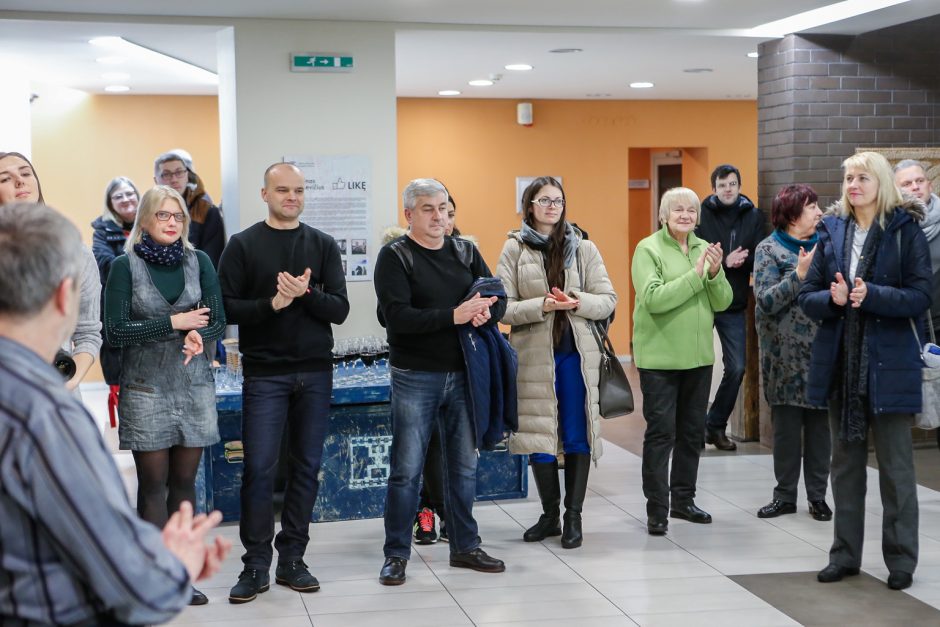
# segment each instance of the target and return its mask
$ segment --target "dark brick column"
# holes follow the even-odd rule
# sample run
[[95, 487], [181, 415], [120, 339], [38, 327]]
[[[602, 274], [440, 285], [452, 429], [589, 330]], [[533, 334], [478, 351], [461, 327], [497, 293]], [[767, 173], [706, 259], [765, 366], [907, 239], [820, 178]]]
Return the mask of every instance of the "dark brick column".
[[[758, 204], [769, 213], [772, 199], [782, 185], [790, 183], [810, 183], [820, 196], [820, 207], [825, 207], [841, 195], [841, 162], [860, 147], [892, 148], [940, 147], [940, 15], [856, 36], [792, 35], [760, 45], [758, 64]], [[760, 440], [772, 446], [769, 410], [760, 392]], [[918, 440], [927, 437], [925, 432], [918, 432]]]
[[841, 161], [860, 147], [924, 147], [940, 145], [940, 15], [856, 36], [794, 35], [762, 44], [758, 61], [759, 179], [759, 205], [769, 209], [771, 200], [781, 185], [796, 182], [811, 184], [821, 196], [821, 204], [835, 200], [840, 195]]

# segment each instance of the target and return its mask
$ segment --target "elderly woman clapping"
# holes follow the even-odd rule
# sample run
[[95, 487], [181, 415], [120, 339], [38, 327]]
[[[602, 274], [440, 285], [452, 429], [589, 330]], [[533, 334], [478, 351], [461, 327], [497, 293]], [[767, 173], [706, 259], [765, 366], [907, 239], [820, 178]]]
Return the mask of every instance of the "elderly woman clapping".
[[765, 397], [770, 406], [774, 435], [773, 458], [777, 484], [771, 501], [757, 512], [759, 518], [771, 518], [796, 512], [797, 491], [802, 460], [809, 511], [815, 520], [831, 520], [832, 513], [825, 500], [828, 481], [831, 444], [825, 403], [811, 403], [806, 397], [810, 349], [818, 327], [798, 306], [797, 297], [815, 253], [818, 239], [816, 228], [822, 214], [817, 204], [817, 193], [808, 185], [789, 185], [782, 188], [773, 201], [772, 212], [773, 233], [757, 246], [755, 258], [754, 287], [756, 302], [756, 317]]
[[[644, 436], [642, 470], [643, 490], [647, 500], [648, 532], [652, 535], [665, 535], [668, 524], [666, 514], [696, 523], [710, 523], [712, 517], [694, 504], [698, 467], [714, 358], [712, 325], [714, 313], [726, 309], [732, 301], [732, 291], [722, 269], [723, 252], [719, 243], [710, 244], [693, 234], [700, 217], [700, 201], [692, 189], [674, 188], [663, 194], [659, 215], [662, 228], [639, 243], [633, 257], [632, 279], [636, 292], [634, 316], [634, 356], [639, 371], [646, 431]], [[671, 477], [669, 473], [670, 452], [672, 456]]]

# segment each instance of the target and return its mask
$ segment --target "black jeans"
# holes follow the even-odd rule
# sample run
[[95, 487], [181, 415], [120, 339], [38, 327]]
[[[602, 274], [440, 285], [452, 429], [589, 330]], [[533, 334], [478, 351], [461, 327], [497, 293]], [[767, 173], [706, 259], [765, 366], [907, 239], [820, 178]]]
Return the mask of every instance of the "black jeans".
[[[712, 365], [686, 370], [661, 370], [639, 369], [640, 382], [643, 399], [643, 411], [647, 426], [644, 437], [642, 467], [643, 492], [647, 499], [647, 511], [649, 515], [665, 515], [670, 505], [670, 495], [673, 506], [691, 502], [695, 495], [700, 452], [703, 442], [705, 417], [711, 381]], [[672, 457], [671, 476], [669, 472], [670, 453]]]
[[245, 550], [242, 560], [245, 566], [265, 571], [269, 568], [273, 557], [272, 544], [274, 533], [273, 493], [283, 430], [286, 424], [289, 435], [288, 473], [281, 519], [282, 529], [275, 542], [280, 561], [301, 560], [308, 542], [311, 516], [319, 488], [318, 478], [324, 441], [329, 423], [329, 410], [332, 387], [332, 371], [259, 377], [247, 377], [243, 386], [243, 410], [242, 437], [244, 449], [244, 468], [241, 490], [240, 537]]
[[777, 482], [773, 497], [783, 502], [796, 504], [802, 462], [804, 478], [808, 501], [824, 501], [827, 492], [831, 451], [831, 441], [827, 410], [806, 408], [789, 405], [771, 405], [773, 431], [773, 447], [774, 469]]

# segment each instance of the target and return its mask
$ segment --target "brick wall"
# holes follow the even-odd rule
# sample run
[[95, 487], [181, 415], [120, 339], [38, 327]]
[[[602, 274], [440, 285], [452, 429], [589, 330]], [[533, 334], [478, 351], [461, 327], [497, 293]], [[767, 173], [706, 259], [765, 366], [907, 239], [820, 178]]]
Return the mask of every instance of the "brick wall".
[[821, 197], [821, 207], [840, 197], [841, 161], [860, 147], [917, 147], [940, 146], [940, 15], [856, 36], [792, 35], [760, 45], [758, 64], [758, 114], [759, 206], [769, 209], [773, 197], [782, 185], [795, 182], [811, 184]]

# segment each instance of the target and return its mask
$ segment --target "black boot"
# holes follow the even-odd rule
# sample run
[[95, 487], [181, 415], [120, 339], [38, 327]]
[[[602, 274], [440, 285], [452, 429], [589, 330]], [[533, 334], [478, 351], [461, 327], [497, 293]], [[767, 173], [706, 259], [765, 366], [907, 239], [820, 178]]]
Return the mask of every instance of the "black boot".
[[525, 531], [523, 538], [525, 542], [538, 542], [548, 537], [561, 535], [561, 529], [559, 523], [560, 504], [561, 500], [557, 460], [549, 463], [540, 463], [532, 462], [531, 466], [537, 489], [543, 509], [543, 513], [536, 524]]
[[582, 535], [581, 514], [586, 491], [591, 461], [591, 454], [566, 454], [565, 479], [566, 492], [564, 504], [565, 504], [564, 524], [561, 542], [562, 547], [567, 549], [580, 547], [582, 543]]

